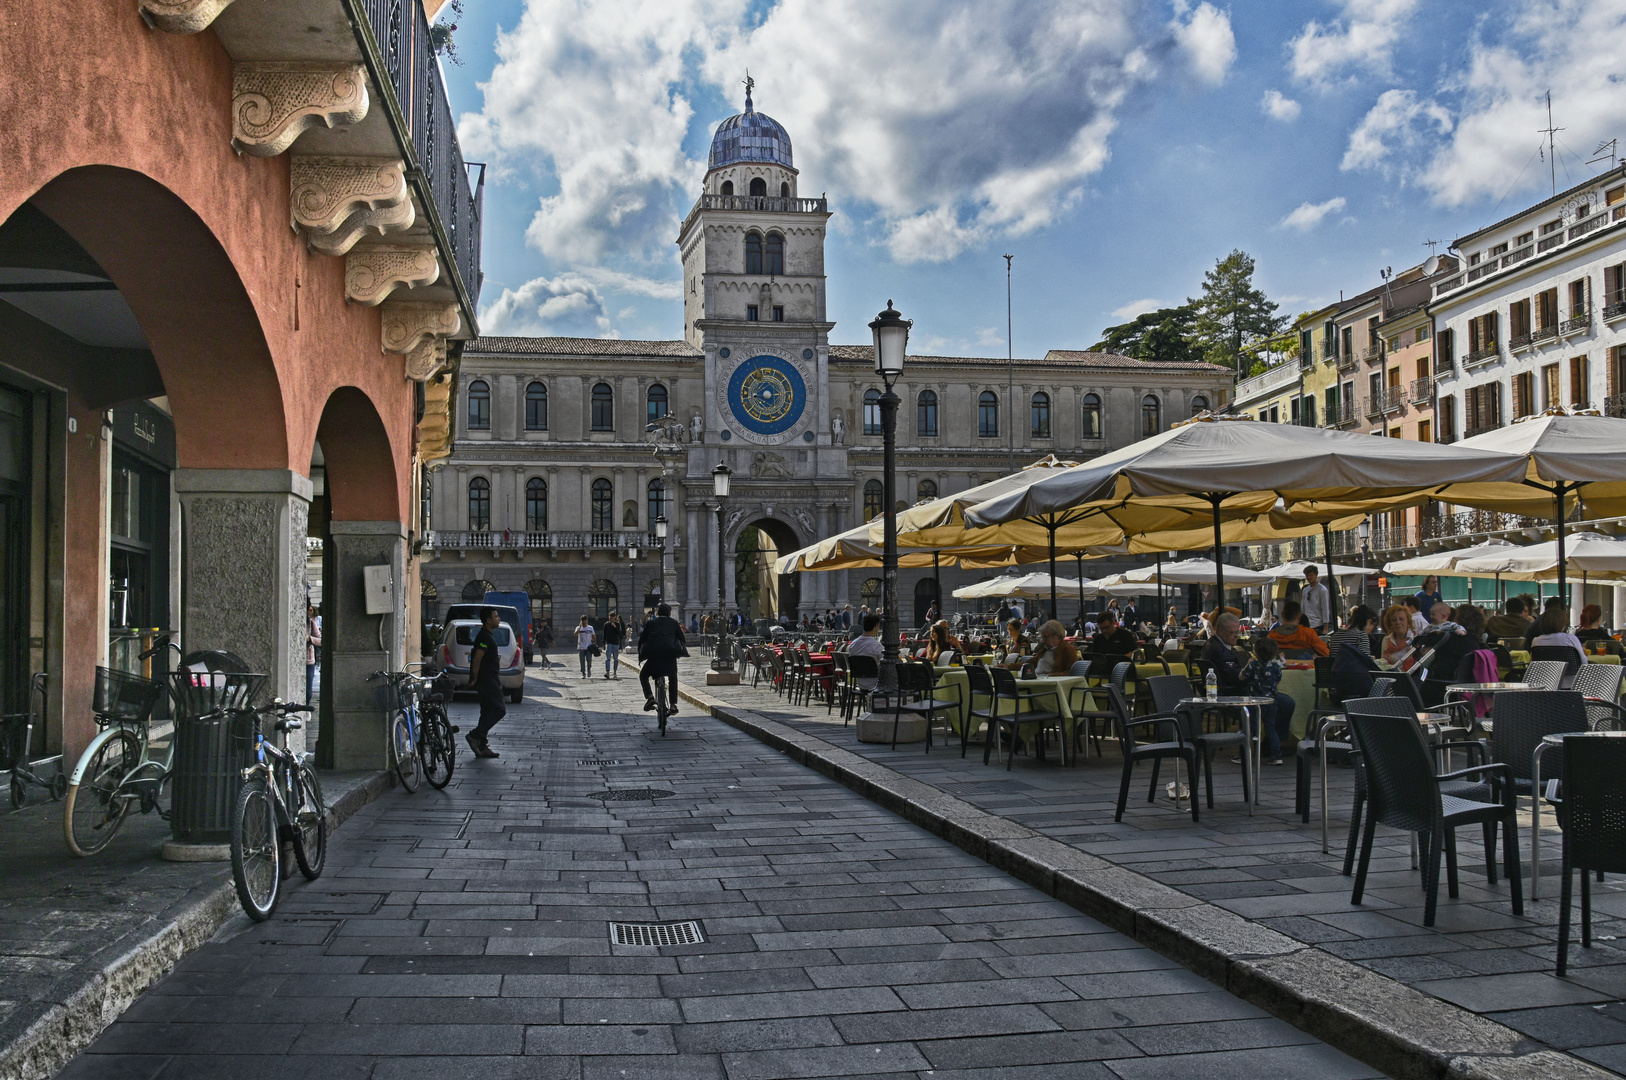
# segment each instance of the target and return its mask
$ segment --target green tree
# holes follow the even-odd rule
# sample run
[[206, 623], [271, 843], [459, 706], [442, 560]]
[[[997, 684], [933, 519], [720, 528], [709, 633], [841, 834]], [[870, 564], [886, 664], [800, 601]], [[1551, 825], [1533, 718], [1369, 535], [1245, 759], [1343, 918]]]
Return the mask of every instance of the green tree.
[[1197, 307], [1193, 336], [1202, 343], [1206, 358], [1211, 362], [1236, 369], [1244, 363], [1243, 346], [1259, 339], [1274, 336], [1286, 325], [1286, 318], [1277, 314], [1278, 305], [1253, 285], [1254, 259], [1241, 250], [1234, 250], [1205, 274], [1202, 298], [1189, 302]]
[[1141, 314], [1131, 321], [1104, 329], [1103, 340], [1091, 347], [1092, 351], [1106, 351], [1142, 360], [1162, 362], [1177, 361], [1200, 362], [1203, 358], [1204, 348], [1193, 336], [1198, 311], [1194, 303], [1176, 307], [1165, 308]]

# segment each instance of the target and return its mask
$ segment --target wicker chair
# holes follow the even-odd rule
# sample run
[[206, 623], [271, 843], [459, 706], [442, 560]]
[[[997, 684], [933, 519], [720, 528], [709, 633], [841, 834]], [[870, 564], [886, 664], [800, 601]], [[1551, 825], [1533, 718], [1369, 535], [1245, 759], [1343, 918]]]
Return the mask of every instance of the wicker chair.
[[1581, 947], [1591, 948], [1591, 873], [1626, 873], [1626, 764], [1626, 738], [1592, 734], [1565, 735], [1565, 767], [1562, 781], [1554, 780], [1547, 784], [1547, 800], [1555, 806], [1562, 834], [1561, 887], [1556, 973], [1563, 977], [1567, 972], [1572, 900], [1573, 870], [1581, 870]]
[[[1105, 688], [1113, 716], [1113, 722], [1123, 756], [1123, 767], [1114, 822], [1120, 822], [1125, 811], [1135, 763], [1142, 760], [1154, 761], [1154, 771], [1148, 803], [1156, 800], [1156, 765], [1166, 758], [1187, 762], [1187, 775], [1195, 777], [1198, 769], [1197, 747], [1183, 737], [1183, 721], [1172, 715], [1131, 718], [1125, 693], [1119, 686], [1111, 685]], [[1190, 812], [1194, 823], [1199, 820], [1199, 809], [1193, 780]], [[1141, 742], [1135, 735], [1143, 729], [1156, 741]]]
[[1447, 866], [1448, 894], [1453, 899], [1459, 895], [1455, 830], [1464, 825], [1481, 824], [1486, 842], [1486, 869], [1489, 883], [1496, 883], [1494, 844], [1496, 827], [1503, 827], [1503, 860], [1511, 888], [1513, 914], [1523, 915], [1523, 896], [1516, 836], [1516, 805], [1511, 783], [1503, 782], [1500, 802], [1483, 802], [1458, 798], [1441, 792], [1441, 782], [1473, 775], [1511, 780], [1506, 763], [1489, 763], [1441, 775], [1435, 773], [1432, 755], [1414, 716], [1389, 715], [1391, 699], [1360, 699], [1346, 703], [1346, 714], [1362, 757], [1370, 803], [1363, 830], [1351, 904], [1361, 904], [1377, 823], [1416, 833], [1422, 847], [1425, 895], [1423, 926], [1435, 925], [1441, 855]]
[[[1236, 747], [1241, 751], [1244, 803], [1249, 802], [1251, 786], [1255, 779], [1252, 774], [1252, 756], [1247, 751], [1249, 739], [1246, 731], [1227, 731], [1209, 732], [1204, 729], [1203, 707], [1199, 705], [1180, 706], [1180, 702], [1191, 697], [1189, 679], [1178, 674], [1148, 678], [1154, 700], [1155, 715], [1178, 718], [1181, 722], [1183, 739], [1195, 748], [1197, 766], [1193, 771], [1191, 787], [1194, 799], [1200, 775], [1205, 784], [1208, 809], [1214, 808], [1212, 765], [1214, 750], [1226, 747]], [[1156, 779], [1156, 768], [1154, 764], [1154, 788]]]
[[[1017, 686], [1015, 675], [1007, 669], [998, 667], [988, 669], [994, 688], [994, 721], [985, 744], [984, 763], [988, 764], [994, 744], [1008, 734], [1007, 770], [1012, 769], [1020, 725], [1038, 725], [1039, 754], [1043, 753], [1045, 732], [1051, 725], [1057, 729], [1065, 763], [1067, 751], [1063, 716], [1057, 691], [1053, 689], [1026, 690]], [[1021, 706], [1047, 697], [1056, 702], [1053, 709], [1032, 709], [1024, 713]], [[1000, 706], [1003, 701], [1011, 706], [1008, 714]]]
[[1564, 672], [1558, 689], [1570, 689], [1577, 672], [1586, 664], [1585, 657], [1573, 647], [1566, 645], [1545, 645], [1530, 647], [1531, 663], [1556, 662], [1564, 665]]
[[1619, 665], [1592, 664], [1588, 663], [1577, 671], [1571, 688], [1587, 698], [1614, 703], [1619, 703], [1623, 676], [1626, 676], [1626, 669]]
[[1531, 689], [1554, 691], [1562, 689], [1567, 666], [1563, 660], [1542, 660], [1532, 659], [1525, 669], [1522, 679]]

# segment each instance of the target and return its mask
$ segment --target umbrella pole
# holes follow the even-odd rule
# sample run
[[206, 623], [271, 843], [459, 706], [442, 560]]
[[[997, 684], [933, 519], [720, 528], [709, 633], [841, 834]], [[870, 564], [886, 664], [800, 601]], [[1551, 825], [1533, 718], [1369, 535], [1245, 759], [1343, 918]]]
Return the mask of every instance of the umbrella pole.
[[1163, 595], [1163, 581], [1161, 571], [1163, 552], [1157, 551], [1155, 557], [1158, 611], [1157, 625], [1161, 626], [1166, 617], [1162, 611]]
[[1214, 542], [1213, 556], [1216, 572], [1216, 592], [1217, 602], [1215, 612], [1215, 622], [1224, 613], [1225, 599], [1222, 554], [1222, 532], [1220, 508], [1224, 495], [1211, 494], [1206, 497], [1212, 506]]
[[1059, 617], [1056, 576], [1056, 525], [1052, 522], [1047, 522], [1050, 584], [1050, 618], [1054, 619]]
[[945, 602], [941, 588], [939, 559], [940, 553], [934, 549], [933, 554], [933, 576], [935, 599], [939, 609], [939, 618], [946, 618]]
[[1337, 622], [1337, 605], [1333, 599], [1333, 594], [1337, 587], [1337, 580], [1333, 572], [1333, 566], [1331, 550], [1330, 523], [1323, 522], [1321, 526], [1323, 537], [1329, 595], [1329, 617], [1335, 627]]
[[1556, 521], [1557, 592], [1562, 604], [1568, 607], [1569, 603], [1567, 592], [1564, 531], [1565, 527], [1565, 510], [1564, 497], [1565, 485], [1561, 482], [1555, 485], [1555, 495], [1557, 516]]
[[1080, 635], [1084, 622], [1084, 578], [1082, 551], [1076, 551], [1075, 556], [1077, 568], [1079, 587], [1079, 617]]

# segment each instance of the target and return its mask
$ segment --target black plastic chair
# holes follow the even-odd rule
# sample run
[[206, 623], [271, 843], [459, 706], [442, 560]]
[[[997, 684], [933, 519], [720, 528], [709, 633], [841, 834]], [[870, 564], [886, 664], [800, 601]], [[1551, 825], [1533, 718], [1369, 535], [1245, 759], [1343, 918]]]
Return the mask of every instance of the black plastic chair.
[[843, 688], [845, 692], [843, 704], [844, 724], [850, 721], [859, 707], [867, 708], [870, 703], [870, 697], [878, 683], [879, 673], [878, 661], [874, 656], [849, 654], [847, 659], [848, 667], [848, 679]]
[[1571, 689], [1576, 674], [1586, 663], [1584, 655], [1571, 646], [1565, 645], [1542, 645], [1530, 647], [1531, 664], [1542, 662], [1558, 662], [1564, 664], [1564, 671], [1558, 689]]
[[[1154, 761], [1154, 770], [1163, 759], [1184, 760], [1187, 765], [1187, 775], [1196, 778], [1198, 757], [1196, 746], [1184, 738], [1181, 721], [1175, 716], [1151, 716], [1137, 719], [1130, 716], [1127, 700], [1121, 688], [1110, 685], [1103, 689], [1108, 697], [1113, 715], [1113, 721], [1123, 755], [1123, 768], [1114, 822], [1121, 822], [1126, 807], [1135, 762], [1143, 760]], [[1193, 823], [1200, 819], [1193, 778], [1190, 805]], [[1136, 739], [1136, 731], [1146, 729], [1156, 741], [1141, 742]], [[1156, 801], [1156, 775], [1155, 770], [1148, 802]]]
[[1571, 919], [1573, 870], [1581, 870], [1581, 947], [1591, 948], [1591, 873], [1626, 873], [1626, 738], [1589, 734], [1564, 736], [1565, 766], [1562, 781], [1554, 780], [1547, 785], [1547, 800], [1555, 806], [1562, 834], [1561, 890], [1557, 955], [1557, 975], [1566, 976]]
[[1319, 707], [1322, 693], [1326, 693], [1329, 706], [1338, 705], [1338, 697], [1333, 669], [1333, 656], [1315, 656], [1313, 660], [1314, 666], [1314, 674], [1315, 706]]
[[1523, 915], [1523, 895], [1516, 835], [1516, 806], [1511, 783], [1502, 784], [1500, 802], [1483, 802], [1458, 798], [1441, 792], [1441, 782], [1478, 775], [1506, 779], [1509, 771], [1506, 763], [1492, 763], [1436, 775], [1430, 749], [1414, 716], [1385, 715], [1388, 705], [1375, 709], [1369, 704], [1389, 699], [1361, 699], [1347, 703], [1346, 713], [1360, 751], [1367, 778], [1369, 802], [1351, 900], [1355, 906], [1361, 903], [1377, 823], [1418, 834], [1423, 856], [1425, 899], [1423, 926], [1435, 925], [1441, 855], [1447, 865], [1448, 895], [1454, 899], [1459, 895], [1455, 830], [1463, 825], [1480, 824], [1485, 831], [1487, 880], [1495, 885], [1494, 837], [1497, 826], [1503, 827], [1503, 859], [1511, 889], [1513, 913]]
[[1182, 736], [1195, 747], [1198, 768], [1194, 770], [1191, 786], [1194, 799], [1200, 773], [1205, 785], [1208, 809], [1214, 808], [1213, 779], [1213, 755], [1215, 750], [1226, 747], [1238, 748], [1242, 760], [1243, 794], [1244, 804], [1249, 802], [1253, 776], [1249, 737], [1246, 731], [1207, 731], [1204, 726], [1203, 707], [1199, 705], [1179, 705], [1180, 701], [1191, 697], [1188, 678], [1177, 674], [1149, 678], [1154, 699], [1155, 714], [1178, 717], [1183, 724]]
[[[1065, 763], [1067, 754], [1063, 715], [1061, 711], [1058, 691], [1051, 689], [1023, 689], [1017, 686], [1015, 675], [1006, 668], [997, 667], [988, 669], [993, 685], [993, 722], [989, 730], [989, 737], [985, 740], [984, 763], [988, 764], [994, 745], [1008, 733], [1007, 770], [1012, 769], [1019, 728], [1023, 724], [1038, 724], [1039, 755], [1043, 756], [1045, 732], [1051, 726], [1055, 726]], [[1055, 705], [1053, 709], [1030, 708], [1028, 712], [1021, 712], [1022, 706], [1045, 697], [1051, 698]], [[1002, 701], [1010, 704], [1009, 715], [1001, 706]]]
[[[913, 670], [913, 687], [918, 695], [917, 700], [909, 705], [910, 710], [923, 713], [927, 724], [927, 754], [932, 749], [932, 723], [940, 717], [944, 717], [946, 730], [952, 734], [954, 725], [950, 715], [960, 715], [965, 704], [959, 684], [951, 684], [953, 697], [939, 696], [935, 666], [925, 659], [900, 664], [900, 669], [907, 667]], [[966, 745], [967, 737], [962, 730], [961, 737], [963, 755]], [[945, 746], [949, 742], [945, 736]]]
[[[968, 688], [968, 697], [965, 710], [966, 721], [962, 737], [962, 758], [966, 757], [966, 750], [971, 732], [978, 727], [984, 728], [984, 742], [992, 737], [996, 726], [994, 719], [997, 709], [994, 686], [987, 667], [979, 663], [966, 668]], [[987, 703], [985, 708], [977, 709], [977, 702], [980, 697]]]
[[[1116, 687], [1124, 695], [1126, 704], [1129, 700], [1127, 682], [1134, 665], [1126, 661], [1120, 661], [1110, 667], [1110, 674], [1103, 685], [1071, 687], [1068, 694], [1069, 709], [1074, 717], [1073, 740], [1075, 761], [1083, 739], [1087, 738], [1095, 743], [1097, 757], [1101, 757], [1101, 736], [1096, 728], [1098, 722], [1111, 727], [1116, 715], [1112, 707], [1088, 709], [1083, 704], [1087, 698], [1093, 700], [1092, 695], [1101, 692], [1104, 686]], [[1099, 660], [1079, 661], [1090, 664], [1089, 673], [1098, 674], [1107, 669]]]
[[[1578, 692], [1559, 690], [1498, 692], [1493, 703], [1494, 728], [1491, 743], [1492, 759], [1509, 767], [1508, 784], [1515, 795], [1532, 795], [1531, 850], [1533, 879], [1539, 877], [1540, 807], [1534, 787], [1536, 752], [1547, 735], [1581, 733], [1589, 730], [1585, 699]], [[1546, 777], [1562, 776], [1564, 767], [1564, 753], [1550, 749], [1542, 750], [1541, 769]], [[1540, 889], [1533, 881], [1532, 894]]]

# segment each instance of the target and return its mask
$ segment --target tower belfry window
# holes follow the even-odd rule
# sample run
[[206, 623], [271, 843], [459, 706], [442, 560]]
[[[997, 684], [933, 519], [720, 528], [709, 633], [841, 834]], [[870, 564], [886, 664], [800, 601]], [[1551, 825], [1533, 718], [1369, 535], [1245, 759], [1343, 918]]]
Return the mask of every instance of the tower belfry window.
[[764, 272], [770, 275], [784, 275], [784, 240], [782, 235], [776, 232], [771, 232], [766, 236]]
[[751, 179], [749, 187], [749, 194], [753, 197], [765, 197], [767, 193], [766, 182], [764, 178], [759, 177]]
[[751, 232], [746, 235], [745, 242], [745, 274], [763, 274], [763, 248], [761, 235], [755, 232]]
[[782, 182], [780, 186], [780, 198], [788, 198], [790, 195], [790, 188], [788, 182]]
[[720, 194], [724, 196], [734, 196], [734, 186], [732, 180], [724, 180], [721, 185]]

